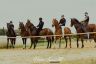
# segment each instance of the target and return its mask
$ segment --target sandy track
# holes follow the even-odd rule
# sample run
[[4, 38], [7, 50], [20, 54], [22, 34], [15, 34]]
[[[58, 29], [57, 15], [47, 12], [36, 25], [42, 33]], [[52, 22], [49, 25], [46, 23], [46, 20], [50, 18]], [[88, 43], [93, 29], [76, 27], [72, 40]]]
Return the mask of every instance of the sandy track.
[[1, 49], [0, 52], [0, 64], [29, 64], [38, 63], [36, 64], [44, 62], [43, 63], [45, 62], [50, 63], [52, 61], [61, 61], [59, 62], [66, 61], [70, 61], [84, 59], [92, 58], [96, 58], [96, 49], [94, 48], [88, 48], [80, 49], [82, 48], [76, 49], [78, 48], [68, 49], [35, 49], [37, 50], [30, 49], [22, 50], [24, 49], [20, 49], [16, 48], [18, 49], [7, 49], [9, 50], [5, 49]]

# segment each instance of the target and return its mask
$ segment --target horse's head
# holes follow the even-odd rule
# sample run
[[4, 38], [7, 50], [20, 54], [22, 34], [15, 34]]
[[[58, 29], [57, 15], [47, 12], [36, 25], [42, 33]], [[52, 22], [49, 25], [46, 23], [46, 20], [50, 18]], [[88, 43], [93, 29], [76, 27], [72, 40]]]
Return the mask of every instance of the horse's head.
[[23, 22], [19, 22], [19, 29], [25, 28], [24, 27], [24, 26]]
[[10, 23], [7, 23], [7, 29], [10, 29]]
[[31, 28], [29, 27], [34, 26], [28, 18], [26, 25], [27, 28]]
[[55, 17], [52, 21], [52, 27], [59, 25], [58, 21], [57, 21]]
[[72, 17], [71, 19], [71, 23], [70, 26], [72, 27], [74, 25], [74, 21]]
[[70, 25], [71, 27], [76, 24], [80, 24], [80, 22], [75, 18], [71, 18], [71, 24]]
[[34, 24], [29, 21], [31, 20], [27, 20], [27, 22], [25, 26], [27, 30], [34, 30], [32, 29], [37, 28], [33, 25]]

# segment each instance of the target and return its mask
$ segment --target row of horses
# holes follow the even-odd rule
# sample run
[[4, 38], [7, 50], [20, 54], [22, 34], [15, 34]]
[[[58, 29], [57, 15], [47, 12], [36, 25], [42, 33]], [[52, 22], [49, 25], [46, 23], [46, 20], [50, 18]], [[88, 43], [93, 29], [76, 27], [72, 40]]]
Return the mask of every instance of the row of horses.
[[[26, 48], [26, 44], [27, 38], [25, 37], [32, 36], [47, 36], [49, 37], [46, 37], [47, 43], [48, 41], [47, 48], [51, 48], [52, 44], [52, 42], [55, 42], [56, 44], [57, 40], [61, 41], [59, 43], [59, 49], [61, 46], [61, 42], [62, 36], [49, 36], [47, 35], [62, 35], [63, 33], [62, 32], [62, 28], [59, 24], [58, 20], [57, 19], [53, 19], [52, 22], [52, 27], [55, 27], [55, 33], [53, 33], [53, 31], [51, 29], [47, 28], [42, 29], [38, 35], [38, 28], [37, 28], [31, 23], [30, 25], [30, 23], [26, 25], [23, 24], [23, 22], [19, 22], [19, 26], [21, 38], [22, 36], [23, 38], [22, 37], [23, 45], [24, 50]], [[16, 37], [16, 34], [14, 34], [12, 29], [10, 28], [12, 27], [8, 27], [8, 23], [7, 24], [7, 28], [8, 28], [7, 35], [8, 39], [7, 37], [7, 49], [9, 44], [9, 39], [11, 43], [13, 48], [15, 47], [16, 38], [9, 38], [12, 37]], [[84, 33], [82, 26], [82, 24], [75, 18], [71, 18], [71, 24], [70, 25], [71, 27], [74, 26], [78, 34], [79, 33]], [[31, 43], [30, 47], [31, 49], [33, 45], [34, 50], [36, 48], [38, 41], [40, 38], [41, 37], [30, 37]], [[88, 24], [86, 27], [87, 31], [90, 32], [96, 32], [96, 25], [94, 24]], [[77, 49], [79, 47], [79, 43], [78, 42], [81, 37], [82, 47], [83, 49], [84, 45], [84, 36], [86, 35], [81, 35], [83, 34], [79, 35], [75, 35], [77, 36]], [[67, 48], [68, 38], [70, 43], [69, 45], [71, 49], [71, 37], [73, 36], [69, 35], [67, 35], [65, 36], [64, 37], [66, 44], [65, 48]], [[72, 34], [70, 28], [66, 27], [64, 29], [64, 34]], [[95, 43], [96, 41], [96, 34], [89, 34], [89, 38], [92, 39], [94, 39]]]

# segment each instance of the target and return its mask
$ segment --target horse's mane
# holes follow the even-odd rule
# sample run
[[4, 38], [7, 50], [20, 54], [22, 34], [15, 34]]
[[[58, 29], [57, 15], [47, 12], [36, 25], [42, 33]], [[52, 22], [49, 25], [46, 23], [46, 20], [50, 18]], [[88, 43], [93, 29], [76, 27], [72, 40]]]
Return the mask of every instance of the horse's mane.
[[75, 21], [79, 24], [82, 24], [79, 22], [80, 21], [75, 18], [73, 18], [71, 19]]

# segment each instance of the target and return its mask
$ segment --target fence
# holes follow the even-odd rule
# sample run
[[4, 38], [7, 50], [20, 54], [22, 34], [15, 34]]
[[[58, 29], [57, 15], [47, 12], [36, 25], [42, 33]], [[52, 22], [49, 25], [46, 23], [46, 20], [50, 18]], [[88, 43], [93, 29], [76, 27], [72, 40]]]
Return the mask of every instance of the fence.
[[[45, 40], [46, 37], [50, 37], [54, 36], [52, 37], [60, 36], [64, 36], [62, 37], [70, 35], [69, 36], [79, 35], [90, 34], [95, 34], [96, 32], [89, 32], [87, 33], [81, 33], [69, 34], [59, 35], [52, 35], [40, 36], [34, 36], [22, 37], [21, 36], [13, 37], [1, 36], [0, 37], [0, 48], [6, 47], [7, 42], [7, 38], [16, 38], [16, 46], [22, 46], [23, 42], [22, 43], [22, 38], [28, 38], [27, 43], [29, 47], [30, 44], [30, 38], [39, 37], [43, 38], [43, 42], [46, 42], [46, 38]], [[73, 39], [74, 41], [76, 40], [74, 39]], [[40, 39], [39, 42], [41, 41]], [[46, 45], [47, 43], [44, 44]], [[64, 41], [63, 40], [63, 42], [64, 42]]]
[[[29, 38], [40, 37], [43, 38], [50, 37], [54, 36], [52, 37], [64, 36], [69, 36], [80, 35], [84, 35], [88, 34], [86, 35], [91, 34], [96, 34], [96, 32], [85, 32], [87, 33], [82, 33], [70, 34], [58, 35], [51, 35], [39, 36], [34, 36], [22, 37], [20, 38]], [[6, 37], [9, 38], [19, 38], [17, 37]]]

